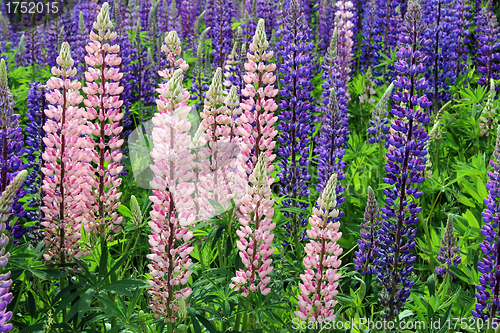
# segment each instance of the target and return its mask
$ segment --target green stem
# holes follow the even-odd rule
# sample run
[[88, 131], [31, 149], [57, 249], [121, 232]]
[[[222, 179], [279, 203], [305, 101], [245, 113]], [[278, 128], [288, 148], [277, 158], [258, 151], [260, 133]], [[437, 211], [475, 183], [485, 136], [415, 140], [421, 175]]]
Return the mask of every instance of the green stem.
[[426, 240], [428, 246], [429, 256], [429, 263], [431, 270], [431, 272], [434, 272], [434, 259], [432, 253], [432, 243], [428, 224], [433, 211], [440, 196], [442, 192], [440, 191], [436, 197], [430, 212], [424, 224], [424, 228]]
[[[121, 279], [124, 279], [124, 276], [131, 261], [131, 258], [130, 255], [124, 267], [122, 272]], [[138, 237], [138, 233], [139, 229], [136, 229], [134, 233], [134, 235], [133, 239], [135, 239], [134, 243], [133, 248], [136, 248], [137, 243], [139, 238]], [[127, 254], [129, 250], [132, 243], [133, 242], [129, 242], [127, 247], [125, 251], [123, 253]]]
[[22, 282], [21, 288], [15, 303], [14, 307], [12, 311], [12, 316], [15, 317], [17, 313], [17, 309], [21, 298], [23, 294], [26, 287], [25, 279], [23, 279]]
[[199, 260], [202, 268], [202, 271], [205, 271], [205, 264], [203, 258], [203, 253], [201, 241], [200, 239], [197, 244], [199, 256]]
[[448, 270], [439, 289], [437, 293], [439, 295], [445, 286], [447, 287], [445, 288], [444, 289], [443, 296], [445, 296], [447, 292], [448, 288], [449, 271], [448, 273]]
[[172, 333], [174, 332], [173, 330], [173, 326], [171, 322], [167, 322], [167, 331], [168, 333]]

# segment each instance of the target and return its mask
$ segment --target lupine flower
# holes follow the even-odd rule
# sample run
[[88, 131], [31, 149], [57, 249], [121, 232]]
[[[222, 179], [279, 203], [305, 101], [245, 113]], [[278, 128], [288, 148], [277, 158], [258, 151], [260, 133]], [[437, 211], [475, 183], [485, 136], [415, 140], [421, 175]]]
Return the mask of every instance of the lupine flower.
[[368, 197], [364, 217], [364, 223], [361, 223], [361, 231], [360, 233], [361, 239], [358, 240], [358, 251], [356, 251], [354, 261], [356, 270], [361, 271], [361, 275], [371, 274], [375, 254], [379, 245], [378, 236], [378, 231], [380, 227], [380, 223], [378, 219], [380, 215], [376, 198], [373, 190], [370, 185], [368, 188]]
[[204, 66], [205, 44], [205, 37], [208, 32], [210, 28], [206, 28], [200, 35], [198, 39], [198, 44], [196, 52], [196, 62], [192, 72], [191, 99], [196, 100], [195, 105], [199, 111], [201, 110], [205, 95], [205, 93], [208, 89], [208, 85], [209, 79], [208, 75], [205, 75]]
[[208, 144], [208, 157], [207, 162], [209, 163], [208, 172], [204, 176], [204, 180], [201, 185], [205, 188], [207, 198], [214, 200], [225, 208], [234, 197], [238, 201], [236, 194], [242, 194], [245, 186], [240, 183], [247, 177], [241, 177], [236, 167], [236, 144], [230, 141], [233, 139], [235, 127], [233, 110], [229, 109], [225, 103], [226, 101], [233, 107], [239, 104], [239, 100], [234, 100], [234, 90], [230, 100], [225, 99], [222, 81], [222, 69], [218, 67], [206, 96], [203, 112], [199, 113], [202, 119], [200, 126], [204, 132], [204, 139]]
[[81, 124], [83, 119], [84, 111], [77, 107], [83, 99], [79, 92], [82, 85], [76, 80], [70, 80], [77, 74], [71, 54], [69, 43], [64, 42], [61, 47], [61, 51], [55, 62], [60, 66], [54, 66], [51, 71], [54, 76], [46, 82], [49, 89], [46, 94], [46, 101], [51, 104], [44, 110], [47, 120], [43, 128], [46, 134], [43, 140], [46, 147], [42, 157], [45, 163], [41, 170], [44, 175], [42, 188], [44, 205], [41, 209], [44, 214], [44, 220], [41, 224], [45, 229], [45, 237], [44, 242], [48, 248], [43, 257], [48, 261], [55, 260], [55, 262], [63, 264], [71, 260], [72, 255], [78, 259], [88, 253], [80, 248], [79, 240], [81, 236], [81, 220], [79, 215], [86, 210], [79, 205], [87, 194], [82, 191], [81, 183], [83, 180], [81, 175], [87, 172], [85, 162], [82, 158], [81, 149], [86, 147], [86, 139], [82, 136], [85, 132], [85, 126]]
[[498, 125], [498, 120], [495, 114], [496, 113], [495, 104], [496, 95], [495, 84], [494, 80], [490, 78], [490, 88], [488, 93], [488, 97], [483, 109], [480, 119], [479, 126], [481, 130], [479, 135], [484, 135], [489, 136], [491, 131], [493, 131], [494, 127]]
[[120, 50], [120, 45], [111, 45], [107, 44], [117, 38], [117, 34], [111, 30], [113, 26], [109, 14], [110, 7], [108, 3], [104, 3], [93, 27], [96, 31], [90, 31], [90, 41], [86, 48], [88, 55], [85, 59], [89, 69], [85, 72], [86, 84], [82, 89], [87, 95], [85, 100], [87, 125], [86, 134], [97, 136], [97, 142], [87, 135], [88, 149], [87, 162], [93, 161], [97, 166], [95, 171], [89, 168], [86, 201], [86, 213], [82, 221], [87, 232], [94, 231], [104, 237], [106, 229], [115, 233], [121, 230], [122, 217], [117, 212], [120, 202], [121, 193], [118, 189], [121, 183], [119, 175], [123, 168], [121, 164], [122, 156], [120, 148], [124, 141], [119, 135], [123, 128], [120, 124], [123, 114], [120, 109], [123, 103], [119, 96], [123, 90], [119, 83], [123, 75], [118, 68], [122, 60], [117, 54]]
[[375, 108], [372, 112], [372, 119], [368, 120], [371, 126], [367, 131], [368, 133], [372, 135], [368, 140], [371, 144], [375, 143], [382, 142], [387, 149], [389, 143], [387, 142], [389, 130], [388, 109], [389, 105], [388, 102], [394, 88], [394, 83], [392, 83], [386, 90], [382, 97], [377, 104]]
[[233, 34], [231, 29], [232, 19], [234, 12], [232, 1], [226, 0], [215, 0], [212, 23], [209, 33], [211, 37], [213, 49], [212, 53], [213, 57], [214, 67], [224, 68], [224, 63], [231, 51]]
[[299, 297], [299, 311], [294, 312], [297, 317], [305, 321], [309, 320], [319, 322], [332, 321], [336, 318], [333, 309], [337, 302], [334, 298], [338, 293], [338, 284], [341, 274], [338, 270], [341, 264], [339, 257], [343, 251], [337, 243], [343, 234], [339, 231], [340, 223], [334, 219], [340, 214], [337, 208], [335, 188], [338, 186], [335, 172], [329, 180], [321, 196], [317, 201], [318, 207], [313, 207], [313, 215], [309, 218], [310, 228], [306, 231], [309, 242], [305, 247], [306, 257], [302, 260], [305, 268], [304, 274], [300, 274], [301, 282], [299, 286], [301, 293]]
[[456, 246], [456, 237], [453, 224], [453, 216], [449, 213], [443, 239], [441, 241], [441, 246], [439, 249], [439, 255], [437, 258], [438, 262], [445, 266], [439, 266], [435, 268], [436, 275], [442, 275], [449, 274], [453, 277], [457, 277], [449, 270], [451, 266], [457, 267], [461, 261], [461, 257], [459, 253], [460, 246]]
[[363, 6], [364, 11], [363, 16], [364, 18], [361, 32], [362, 38], [360, 65], [362, 74], [367, 68], [370, 68], [375, 65], [378, 58], [378, 53], [382, 47], [381, 43], [382, 39], [382, 30], [383, 26], [378, 25], [379, 22], [377, 14], [378, 4], [379, 1], [374, 0], [366, 1]]
[[[27, 175], [27, 171], [24, 170], [19, 172], [6, 188], [0, 195], [0, 249], [0, 268], [3, 268], [7, 265], [10, 254], [5, 252], [5, 248], [9, 242], [9, 237], [4, 233], [7, 228], [8, 220], [12, 203], [15, 198], [16, 194], [23, 185]], [[10, 279], [11, 271], [0, 274], [0, 332], [10, 332], [14, 325], [6, 323], [12, 318], [12, 312], [6, 312], [7, 305], [12, 301], [13, 296], [8, 289], [12, 284], [12, 280]]]
[[469, 49], [468, 45], [470, 42], [470, 37], [471, 33], [469, 29], [471, 25], [471, 6], [469, 5], [467, 0], [458, 0], [455, 4], [454, 19], [456, 26], [454, 32], [449, 35], [449, 39], [453, 39], [454, 45], [454, 55], [455, 79], [460, 75], [465, 75], [468, 68], [467, 64], [467, 60], [469, 56]]
[[481, 233], [485, 238], [480, 248], [484, 255], [482, 260], [478, 264], [478, 271], [482, 274], [479, 278], [480, 284], [476, 286], [477, 291], [475, 294], [478, 301], [475, 306], [476, 309], [472, 311], [473, 316], [480, 318], [486, 321], [491, 320], [498, 323], [498, 316], [500, 315], [499, 280], [499, 276], [500, 268], [498, 264], [498, 245], [500, 241], [498, 234], [500, 211], [500, 193], [498, 189], [500, 185], [500, 126], [498, 126], [497, 131], [496, 145], [493, 154], [494, 158], [490, 161], [490, 165], [494, 168], [493, 172], [488, 170], [489, 182], [485, 185], [489, 192], [487, 196], [484, 200], [486, 207], [482, 215], [485, 223], [482, 228]]
[[[307, 41], [309, 28], [305, 21], [304, 15], [297, 0], [292, 0], [287, 10], [283, 29], [278, 32], [278, 41], [277, 50], [278, 57], [282, 59], [280, 67], [282, 89], [279, 108], [281, 112], [278, 118], [280, 122], [277, 127], [281, 134], [277, 137], [280, 144], [278, 150], [280, 171], [278, 177], [284, 186], [280, 188], [280, 195], [285, 197], [283, 204], [306, 209], [310, 205], [299, 201], [308, 197], [310, 193], [306, 184], [311, 178], [308, 171], [309, 159], [309, 143], [312, 130], [311, 119], [314, 108], [311, 93], [314, 88], [310, 82], [314, 79], [312, 57], [314, 45]], [[302, 233], [302, 229], [307, 223], [305, 215], [285, 212], [285, 217], [290, 217], [292, 221], [285, 226], [291, 234], [300, 237]]]
[[[0, 191], [4, 191], [7, 186], [17, 173], [25, 169], [28, 165], [23, 163], [22, 157], [24, 153], [23, 145], [24, 137], [19, 126], [19, 114], [14, 114], [13, 108], [15, 103], [9, 89], [6, 64], [3, 58], [0, 63], [0, 123], [2, 127], [1, 132], [0, 161], [1, 165], [0, 178]], [[17, 194], [12, 203], [11, 211], [21, 218], [26, 216], [26, 211], [24, 211], [22, 205], [18, 204], [18, 200], [26, 195], [26, 191], [21, 189]], [[22, 230], [22, 225], [18, 222], [12, 231], [16, 238], [20, 238], [26, 230]]]
[[254, 293], [259, 292], [263, 295], [267, 295], [271, 290], [268, 285], [272, 279], [268, 276], [273, 270], [272, 264], [273, 260], [269, 257], [275, 252], [271, 246], [274, 236], [272, 232], [276, 225], [272, 220], [274, 213], [274, 201], [271, 197], [271, 186], [275, 179], [269, 176], [272, 171], [272, 167], [265, 153], [261, 152], [258, 161], [249, 178], [249, 184], [245, 195], [242, 200], [242, 204], [239, 209], [243, 215], [240, 219], [241, 228], [235, 232], [241, 238], [237, 241], [237, 245], [242, 262], [245, 269], [241, 269], [236, 272], [236, 277], [231, 278], [232, 282], [229, 286], [238, 290], [243, 289], [242, 296], [246, 297], [250, 292]]
[[350, 78], [351, 66], [354, 55], [354, 51], [353, 49], [354, 45], [353, 36], [355, 36], [353, 29], [355, 28], [355, 10], [353, 2], [349, 0], [337, 0], [336, 5], [337, 9], [335, 15], [337, 22], [338, 31], [337, 50], [337, 57], [336, 62], [339, 71], [337, 79], [343, 82], [347, 94], [347, 84]]
[[148, 266], [152, 279], [147, 281], [151, 287], [148, 291], [152, 297], [151, 308], [157, 317], [165, 315], [165, 321], [175, 322], [175, 315], [179, 307], [178, 301], [188, 297], [191, 293], [190, 287], [180, 287], [187, 283], [192, 272], [188, 269], [193, 264], [189, 256], [193, 249], [189, 242], [194, 235], [188, 226], [194, 222], [195, 215], [190, 212], [194, 206], [191, 196], [194, 190], [194, 185], [189, 182], [193, 177], [192, 170], [192, 157], [189, 150], [191, 139], [188, 132], [191, 126], [187, 117], [190, 109], [187, 104], [189, 93], [182, 87], [183, 69], [177, 69], [171, 78], [158, 89], [160, 95], [157, 101], [158, 111], [152, 119], [155, 126], [152, 134], [154, 147], [151, 153], [154, 163], [151, 167], [154, 177], [150, 184], [153, 189], [153, 194], [149, 199], [154, 203], [150, 213], [152, 220], [148, 223], [152, 230], [152, 234], [149, 238], [152, 254], [146, 255], [152, 262]]
[[325, 52], [329, 44], [331, 36], [331, 31], [335, 21], [334, 18], [334, 7], [331, 1], [325, 0], [321, 0], [319, 6], [319, 25], [318, 32], [319, 36], [318, 49], [321, 53]]
[[386, 164], [387, 177], [382, 180], [390, 186], [384, 190], [386, 205], [381, 209], [382, 225], [379, 235], [380, 246], [377, 252], [373, 270], [383, 288], [378, 299], [385, 308], [382, 315], [385, 320], [391, 320], [397, 316], [410, 294], [410, 289], [414, 283], [408, 278], [414, 268], [412, 264], [417, 259], [411, 252], [415, 245], [416, 225], [418, 221], [417, 215], [421, 210], [417, 200], [423, 193], [418, 191], [418, 187], [425, 179], [423, 172], [425, 170], [426, 152], [424, 148], [428, 135], [422, 126], [427, 124], [430, 119], [424, 111], [432, 105], [425, 95], [418, 93], [428, 87], [425, 77], [420, 78], [426, 71], [424, 64], [426, 57], [420, 50], [430, 42], [422, 38], [422, 34], [426, 27], [421, 21], [421, 9], [418, 1], [410, 1], [405, 18], [406, 23], [400, 38], [401, 46], [397, 53], [399, 60], [393, 67], [401, 74], [393, 83], [397, 90], [392, 97], [395, 105], [391, 112], [394, 119], [390, 127], [395, 131], [388, 140], [390, 147], [386, 155], [388, 160]]
[[[478, 81], [478, 85], [488, 85], [490, 79], [499, 80], [500, 78], [500, 44], [498, 41], [500, 37], [500, 27], [499, 29], [497, 18], [490, 5], [486, 6], [481, 8], [480, 12], [476, 19], [477, 31], [476, 30], [477, 48], [477, 71], [482, 74]], [[498, 90], [498, 86], [494, 89]]]
[[273, 87], [277, 77], [272, 73], [276, 68], [275, 64], [269, 63], [269, 61], [274, 55], [273, 51], [267, 51], [269, 44], [265, 33], [264, 20], [260, 19], [258, 23], [253, 41], [250, 45], [250, 50], [247, 54], [248, 62], [244, 64], [247, 72], [244, 78], [247, 86], [242, 90], [242, 94], [245, 98], [241, 104], [242, 114], [237, 120], [238, 129], [238, 133], [241, 137], [241, 153], [239, 158], [244, 164], [244, 173], [251, 174], [261, 152], [266, 154], [268, 163], [272, 162], [276, 156], [272, 153], [276, 143], [273, 139], [277, 135], [278, 131], [274, 129], [274, 125], [278, 118], [274, 116], [274, 112], [278, 107], [274, 100], [279, 91]]
[[29, 221], [41, 221], [41, 189], [43, 174], [41, 173], [42, 161], [42, 156], [45, 149], [45, 146], [42, 140], [45, 134], [43, 127], [46, 121], [45, 109], [48, 104], [45, 97], [46, 91], [46, 86], [34, 81], [31, 85], [27, 98], [28, 122], [25, 128], [27, 133], [25, 142], [27, 158], [29, 165], [30, 172], [27, 178], [27, 188], [26, 192], [32, 196], [27, 207], [31, 207], [27, 212], [27, 217]]
[[180, 38], [175, 30], [171, 30], [168, 34], [165, 35], [164, 43], [161, 48], [162, 52], [166, 53], [167, 67], [162, 71], [158, 71], [159, 75], [167, 80], [171, 78], [177, 69], [182, 69], [185, 73], [189, 66], [185, 60], [180, 56], [182, 51]]
[[135, 196], [133, 195], [131, 195], [131, 207], [133, 219], [133, 224], [136, 228], [140, 226], [142, 223], [142, 214], [141, 209]]
[[182, 34], [182, 38], [187, 45], [191, 45], [194, 34], [194, 24], [197, 13], [194, 3], [190, 0], [182, 0], [181, 7], [181, 18]]
[[265, 29], [266, 36], [272, 36], [273, 31], [279, 27], [280, 23], [277, 18], [279, 12], [277, 6], [276, 0], [255, 0], [255, 17], [262, 19], [266, 22]]

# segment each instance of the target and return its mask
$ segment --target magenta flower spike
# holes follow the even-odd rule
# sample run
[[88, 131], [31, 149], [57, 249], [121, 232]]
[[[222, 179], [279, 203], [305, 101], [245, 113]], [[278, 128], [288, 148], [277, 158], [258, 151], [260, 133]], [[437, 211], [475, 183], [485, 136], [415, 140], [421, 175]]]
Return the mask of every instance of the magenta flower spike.
[[151, 167], [154, 177], [150, 184], [153, 189], [153, 195], [149, 197], [153, 204], [150, 214], [152, 219], [149, 223], [153, 233], [149, 236], [152, 254], [146, 255], [152, 262], [148, 265], [152, 279], [147, 281], [151, 287], [148, 292], [152, 295], [151, 308], [157, 317], [165, 316], [165, 322], [175, 322], [177, 311], [180, 303], [192, 293], [189, 287], [177, 288], [188, 283], [191, 273], [190, 268], [192, 262], [189, 256], [193, 249], [189, 242], [193, 236], [189, 227], [194, 221], [195, 217], [193, 213], [194, 203], [191, 196], [194, 191], [194, 184], [190, 181], [193, 177], [193, 156], [190, 151], [191, 139], [189, 132], [191, 125], [188, 119], [189, 108], [188, 106], [189, 94], [182, 84], [183, 78], [183, 69], [177, 69], [167, 83], [161, 84], [159, 89], [160, 95], [156, 102], [158, 111], [153, 118], [154, 128], [152, 132], [154, 147], [151, 153], [154, 163]]
[[342, 261], [338, 258], [344, 250], [336, 243], [343, 234], [339, 231], [340, 223], [334, 220], [339, 214], [336, 199], [337, 176], [333, 172], [321, 196], [317, 201], [319, 208], [313, 207], [313, 214], [309, 219], [310, 228], [306, 231], [309, 242], [305, 247], [306, 256], [303, 260], [303, 264], [306, 269], [300, 276], [302, 283], [298, 283], [301, 291], [299, 298], [299, 311], [295, 311], [295, 315], [302, 320], [323, 322], [327, 320], [332, 321], [336, 318], [332, 308], [338, 303], [334, 298], [338, 293], [337, 287], [341, 274], [338, 269]]
[[[90, 167], [87, 174], [87, 183], [85, 187], [86, 195], [86, 213], [82, 221], [86, 232], [94, 231], [104, 237], [106, 230], [116, 233], [121, 231], [122, 218], [117, 212], [120, 202], [121, 193], [118, 189], [121, 183], [120, 173], [124, 169], [121, 164], [122, 156], [120, 148], [124, 141], [120, 136], [123, 127], [119, 125], [124, 113], [120, 110], [123, 102], [119, 97], [123, 90], [120, 81], [123, 75], [120, 71], [121, 57], [117, 56], [121, 49], [119, 45], [112, 45], [108, 44], [117, 38], [117, 33], [112, 31], [113, 24], [110, 19], [108, 3], [104, 3], [98, 16], [93, 24], [93, 29], [90, 33], [90, 41], [86, 47], [88, 55], [84, 57], [88, 67], [85, 73], [86, 86], [81, 89], [87, 94], [84, 103], [86, 107], [87, 131], [88, 137], [87, 162], [94, 162], [97, 166], [96, 170]], [[90, 134], [96, 136], [98, 140], [91, 139]]]
[[259, 292], [263, 295], [267, 295], [271, 290], [268, 286], [271, 279], [268, 275], [273, 269], [272, 264], [273, 260], [269, 257], [274, 253], [274, 249], [270, 247], [274, 237], [272, 232], [277, 225], [272, 220], [274, 213], [274, 201], [271, 197], [271, 190], [270, 185], [275, 181], [270, 175], [272, 167], [266, 155], [262, 151], [254, 170], [250, 176], [246, 194], [243, 198], [240, 210], [243, 215], [240, 219], [241, 228], [235, 233], [241, 238], [236, 243], [239, 250], [239, 254], [245, 269], [240, 269], [232, 279], [231, 288], [236, 288], [236, 290], [242, 290], [241, 294], [245, 297], [251, 292]]
[[82, 176], [88, 172], [88, 166], [81, 153], [87, 144], [86, 139], [82, 136], [86, 131], [83, 122], [84, 110], [77, 107], [84, 100], [80, 93], [81, 84], [76, 80], [70, 79], [76, 76], [77, 72], [72, 58], [69, 44], [64, 42], [56, 61], [58, 65], [51, 68], [51, 73], [55, 76], [48, 80], [47, 85], [50, 89], [46, 94], [46, 99], [50, 105], [44, 110], [47, 120], [43, 128], [46, 134], [43, 141], [47, 147], [42, 155], [45, 164], [41, 169], [44, 175], [42, 189], [45, 194], [43, 198], [44, 205], [41, 209], [44, 214], [44, 219], [41, 225], [45, 228], [44, 235], [44, 241], [48, 248], [44, 255], [45, 259], [49, 261], [53, 260], [57, 263], [63, 263], [71, 260], [72, 256], [79, 258], [87, 254], [81, 250], [79, 240], [81, 236], [81, 214], [87, 211], [81, 204], [87, 196], [82, 185]]

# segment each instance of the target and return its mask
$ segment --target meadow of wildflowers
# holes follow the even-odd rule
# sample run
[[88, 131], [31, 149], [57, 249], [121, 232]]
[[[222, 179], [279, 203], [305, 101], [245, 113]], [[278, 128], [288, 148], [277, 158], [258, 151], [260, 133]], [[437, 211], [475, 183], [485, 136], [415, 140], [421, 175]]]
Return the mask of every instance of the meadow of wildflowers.
[[500, 117], [497, 93], [500, 88], [500, 3], [492, 0], [195, 0], [34, 0], [22, 1], [0, 0], [0, 332], [122, 332], [126, 333], [277, 332], [422, 333], [475, 332], [500, 333]]

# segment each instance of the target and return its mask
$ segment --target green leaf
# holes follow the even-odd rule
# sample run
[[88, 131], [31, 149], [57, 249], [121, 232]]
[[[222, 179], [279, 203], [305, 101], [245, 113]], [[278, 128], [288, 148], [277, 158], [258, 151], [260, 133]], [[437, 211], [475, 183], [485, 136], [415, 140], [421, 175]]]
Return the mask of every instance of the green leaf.
[[132, 295], [130, 291], [128, 289], [137, 287], [144, 286], [144, 282], [142, 281], [129, 279], [125, 279], [125, 280], [116, 281], [112, 283], [106, 285], [101, 288], [101, 290], [118, 294], [124, 296], [126, 296], [131, 297]]
[[121, 215], [131, 219], [133, 219], [133, 216], [129, 208], [126, 206], [122, 204], [121, 204], [118, 209], [118, 211]]
[[427, 285], [429, 292], [430, 296], [435, 296], [435, 278], [434, 274], [431, 274], [427, 280]]
[[212, 323], [207, 320], [207, 319], [200, 315], [196, 315], [197, 318], [209, 332], [214, 333], [218, 333], [219, 331], [214, 327]]
[[202, 333], [201, 327], [199, 323], [197, 317], [196, 312], [193, 308], [189, 307], [188, 310], [194, 330], [195, 333]]
[[479, 224], [476, 218], [472, 212], [468, 209], [465, 214], [462, 215], [467, 219], [467, 220], [470, 227], [478, 229], [480, 228]]
[[463, 281], [467, 283], [469, 283], [471, 279], [461, 270], [459, 268], [452, 266], [450, 266], [450, 271]]

